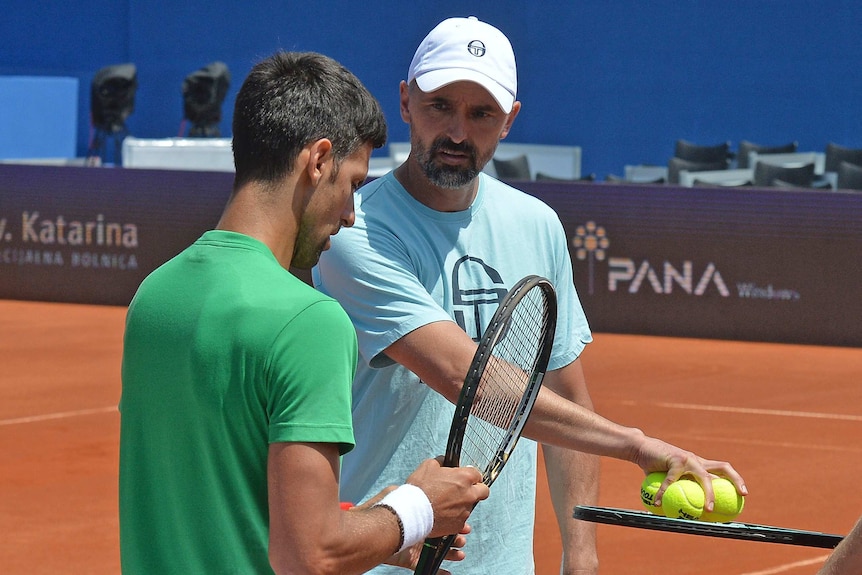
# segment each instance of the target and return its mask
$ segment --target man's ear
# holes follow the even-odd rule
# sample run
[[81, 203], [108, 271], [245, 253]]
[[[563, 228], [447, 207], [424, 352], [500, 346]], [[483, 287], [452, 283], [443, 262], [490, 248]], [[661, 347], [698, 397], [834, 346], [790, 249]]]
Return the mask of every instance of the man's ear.
[[500, 140], [504, 139], [508, 134], [521, 107], [521, 103], [518, 101], [513, 102], [513, 107], [510, 113], [509, 113], [502, 132], [500, 138]]
[[324, 178], [328, 178], [334, 165], [331, 141], [325, 137], [308, 144], [308, 158], [305, 166], [309, 179], [313, 186], [317, 186], [320, 181]]
[[410, 115], [408, 106], [409, 100], [409, 85], [403, 79], [400, 83], [399, 88], [400, 114], [403, 121], [408, 124], [410, 123]]

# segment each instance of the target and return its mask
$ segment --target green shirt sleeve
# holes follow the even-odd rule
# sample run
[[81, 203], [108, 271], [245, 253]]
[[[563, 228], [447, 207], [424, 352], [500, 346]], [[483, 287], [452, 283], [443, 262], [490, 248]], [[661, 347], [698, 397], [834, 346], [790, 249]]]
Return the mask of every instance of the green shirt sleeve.
[[269, 442], [316, 442], [337, 444], [342, 455], [354, 447], [351, 407], [351, 386], [357, 363], [357, 344], [355, 331], [346, 314], [336, 301], [324, 298], [313, 303], [295, 317], [281, 332], [273, 344], [270, 363], [267, 368], [269, 429]]

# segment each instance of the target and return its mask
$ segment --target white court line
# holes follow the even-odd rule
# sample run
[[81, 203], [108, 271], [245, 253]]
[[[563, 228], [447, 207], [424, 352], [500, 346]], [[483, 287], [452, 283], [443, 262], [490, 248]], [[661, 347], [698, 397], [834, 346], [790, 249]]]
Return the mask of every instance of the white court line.
[[0, 426], [21, 424], [38, 422], [90, 415], [114, 412], [118, 412], [116, 405], [111, 407], [107, 407], [87, 409], [72, 411], [53, 413], [34, 416], [25, 417], [0, 420]]
[[[774, 410], [716, 406], [695, 404], [686, 404], [662, 402], [639, 402], [631, 400], [621, 400], [620, 404], [637, 407], [648, 406], [653, 406], [672, 409], [709, 411], [790, 417], [826, 419], [847, 421], [862, 422], [862, 416], [780, 410]], [[725, 436], [718, 437], [710, 435], [703, 435], [685, 434], [686, 439], [702, 441], [715, 441], [719, 439], [724, 442], [746, 445], [755, 445], [776, 448], [803, 449], [811, 449], [821, 451], [828, 451], [862, 453], [862, 446], [849, 444], [836, 446], [831, 446], [820, 444], [805, 444], [744, 438], [735, 439]]]
[[828, 555], [825, 555], [818, 558], [805, 560], [778, 566], [765, 570], [764, 570], [739, 574], [742, 575], [775, 575], [789, 571], [800, 567], [804, 567], [821, 564], [827, 559]]
[[630, 400], [622, 400], [621, 404], [634, 406], [641, 405], [651, 405], [665, 408], [721, 412], [732, 413], [779, 416], [836, 420], [862, 422], [862, 415], [837, 414], [812, 412], [736, 407], [662, 402], [638, 402]]
[[830, 451], [846, 453], [862, 453], [862, 446], [846, 445], [832, 446], [820, 444], [808, 444], [784, 442], [750, 439], [736, 439], [725, 436], [711, 436], [705, 435], [685, 434], [685, 438], [693, 440], [713, 442], [720, 441], [733, 444], [762, 446], [774, 448], [801, 449], [810, 449], [820, 451]]

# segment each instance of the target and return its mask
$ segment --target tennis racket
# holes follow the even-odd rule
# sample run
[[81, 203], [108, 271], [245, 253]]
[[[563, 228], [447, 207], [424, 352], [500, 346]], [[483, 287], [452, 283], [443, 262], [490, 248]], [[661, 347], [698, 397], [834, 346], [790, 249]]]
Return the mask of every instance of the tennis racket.
[[831, 549], [837, 545], [844, 537], [825, 533], [738, 522], [716, 523], [665, 517], [646, 512], [604, 507], [576, 506], [573, 516], [577, 519], [600, 523], [688, 534], [735, 539]]
[[[516, 445], [539, 391], [551, 352], [556, 324], [557, 306], [554, 288], [547, 279], [537, 276], [527, 276], [515, 284], [500, 303], [478, 345], [456, 406], [444, 459], [444, 466], [473, 466], [483, 472], [483, 482], [489, 486], [496, 480]], [[436, 573], [455, 538], [455, 534], [437, 538], [430, 538], [425, 541], [414, 575], [432, 575]]]

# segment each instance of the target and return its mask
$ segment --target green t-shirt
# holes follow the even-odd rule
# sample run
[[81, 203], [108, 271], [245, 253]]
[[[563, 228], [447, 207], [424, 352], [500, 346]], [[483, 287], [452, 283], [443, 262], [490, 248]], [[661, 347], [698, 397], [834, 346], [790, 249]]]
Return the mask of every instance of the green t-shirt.
[[273, 442], [320, 442], [337, 444], [342, 454], [353, 448], [350, 387], [357, 360], [356, 333], [341, 306], [283, 269], [266, 245], [247, 236], [225, 231], [209, 231], [185, 251], [150, 274], [141, 285], [127, 312], [122, 369], [120, 465], [120, 534], [122, 569], [126, 574], [164, 574], [269, 573], [268, 548], [269, 520], [266, 470], [268, 447]]

